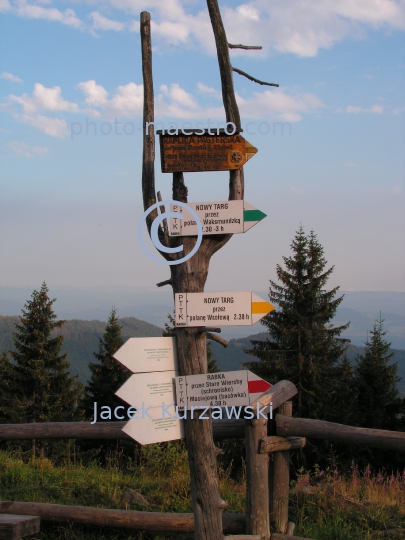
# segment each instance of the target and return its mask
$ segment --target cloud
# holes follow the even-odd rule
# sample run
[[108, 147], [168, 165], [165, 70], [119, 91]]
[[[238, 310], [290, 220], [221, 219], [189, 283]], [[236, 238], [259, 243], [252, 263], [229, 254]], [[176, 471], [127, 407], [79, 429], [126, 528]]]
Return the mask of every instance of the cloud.
[[403, 190], [399, 185], [397, 185], [389, 189], [389, 190], [392, 194], [397, 195], [401, 194]]
[[24, 81], [18, 77], [10, 73], [6, 72], [2, 72], [0, 76], [3, 79], [9, 80], [9, 81], [17, 83], [21, 83]]
[[10, 0], [0, 0], [0, 12], [4, 13], [11, 10], [11, 5], [9, 1]]
[[299, 187], [292, 185], [290, 185], [289, 191], [296, 194], [300, 194], [300, 195], [305, 193], [305, 190]]
[[355, 168], [356, 166], [356, 164], [352, 162], [348, 162], [344, 163], [345, 168], [346, 167]]
[[97, 30], [104, 30], [123, 31], [125, 27], [123, 23], [113, 20], [107, 18], [103, 16], [97, 12], [93, 12], [88, 15], [93, 21], [93, 28]]
[[323, 107], [323, 102], [315, 94], [303, 93], [289, 94], [283, 90], [267, 90], [262, 92], [255, 92], [251, 98], [245, 99], [238, 95], [236, 97], [242, 116], [253, 118], [260, 118], [264, 116], [274, 117], [289, 122], [294, 122], [302, 120], [302, 113], [307, 112], [313, 112]]
[[41, 157], [45, 156], [49, 149], [48, 147], [43, 147], [39, 146], [29, 147], [25, 142], [19, 141], [12, 141], [7, 144], [7, 147], [11, 149], [16, 155], [20, 157], [31, 158], [35, 156]]
[[52, 88], [47, 88], [39, 83], [35, 83], [32, 97], [25, 93], [20, 96], [12, 95], [9, 96], [9, 100], [22, 106], [24, 113], [33, 114], [39, 110], [54, 111], [60, 111], [79, 112], [78, 104], [64, 100], [61, 95], [61, 89], [58, 85]]
[[374, 105], [370, 108], [365, 108], [358, 106], [353, 106], [349, 105], [348, 107], [347, 105], [345, 112], [349, 114], [371, 113], [378, 114], [382, 114], [383, 112], [383, 107], [379, 105]]
[[[312, 57], [317, 55], [320, 50], [330, 48], [345, 39], [364, 39], [368, 30], [387, 29], [405, 29], [405, 4], [403, 0], [313, 0], [306, 2], [299, 0], [251, 0], [235, 6], [230, 5], [221, 7], [224, 23], [229, 41], [235, 43], [258, 44], [263, 45], [263, 50], [254, 52], [239, 50], [231, 51], [233, 56], [254, 54], [256, 58], [267, 56], [275, 52], [292, 54], [302, 57]], [[199, 9], [205, 3], [185, 0], [148, 0], [147, 7], [152, 13], [151, 26], [156, 45], [164, 46], [168, 43], [195, 45], [214, 55], [215, 44], [207, 8]], [[100, 30], [122, 31], [126, 28], [139, 32], [138, 12], [145, 9], [145, 0], [88, 0], [88, 4], [109, 8], [136, 18], [125, 23], [110, 19], [102, 15], [97, 11], [92, 11], [87, 15], [92, 21], [89, 31]], [[9, 0], [0, 0], [0, 10], [12, 12], [21, 17], [57, 21], [72, 27], [80, 29], [87, 27], [71, 9], [61, 10], [37, 4], [47, 4], [51, 0], [37, 0], [35, 4], [24, 0], [15, 0], [14, 6], [10, 5]]]
[[[66, 122], [61, 113], [79, 114], [101, 119], [116, 119], [141, 118], [143, 111], [143, 85], [132, 82], [117, 87], [111, 94], [102, 85], [98, 85], [95, 80], [80, 82], [76, 87], [84, 94], [83, 104], [79, 104], [64, 99], [59, 85], [50, 89], [39, 83], [35, 84], [31, 95], [24, 93], [19, 96], [12, 94], [8, 96], [8, 103], [0, 105], [3, 110], [12, 114], [17, 121], [25, 123], [40, 130], [49, 135], [60, 137], [67, 135]], [[315, 94], [301, 93], [289, 93], [285, 90], [256, 92], [251, 98], [243, 98], [237, 95], [237, 101], [240, 107], [242, 117], [253, 119], [264, 119], [269, 118], [292, 122], [301, 121], [304, 113], [311, 113], [323, 107], [323, 103]], [[191, 120], [200, 120], [217, 119], [224, 121], [225, 115], [222, 105], [214, 106], [200, 103], [196, 97], [176, 83], [160, 85], [160, 91], [155, 99], [155, 116], [157, 123], [165, 118]], [[213, 96], [220, 99], [220, 92], [199, 82], [196, 86], [204, 98]], [[59, 113], [59, 117], [52, 117], [52, 113]]]
[[63, 12], [55, 8], [46, 8], [33, 4], [28, 3], [24, 0], [17, 0], [13, 8], [14, 13], [21, 17], [32, 19], [42, 19], [52, 21], [56, 21], [74, 28], [82, 28], [83, 24], [72, 9], [67, 9]]
[[69, 134], [67, 127], [66, 121], [62, 118], [51, 118], [43, 115], [37, 114], [33, 115], [27, 114], [21, 114], [15, 113], [14, 118], [18, 121], [29, 125], [48, 135], [61, 138]]

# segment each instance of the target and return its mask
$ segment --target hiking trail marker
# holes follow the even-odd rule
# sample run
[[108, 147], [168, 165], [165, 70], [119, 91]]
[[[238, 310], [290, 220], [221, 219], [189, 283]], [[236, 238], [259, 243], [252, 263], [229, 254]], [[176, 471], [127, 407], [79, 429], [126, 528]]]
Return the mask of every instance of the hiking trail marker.
[[194, 130], [184, 130], [182, 135], [172, 135], [158, 131], [160, 142], [161, 168], [163, 173], [180, 172], [222, 171], [239, 169], [252, 157], [258, 152], [257, 148], [243, 138], [240, 133], [228, 134], [223, 130], [198, 129]]
[[[186, 204], [196, 211], [201, 221], [203, 229], [203, 234], [223, 234], [244, 233], [255, 225], [267, 215], [250, 204], [242, 200], [232, 200], [230, 201], [223, 201], [196, 203], [188, 203]], [[177, 218], [170, 218], [169, 232], [170, 236], [195, 236], [198, 234], [197, 225], [193, 217], [188, 210], [180, 205], [171, 205], [171, 212], [178, 212], [183, 215], [183, 219]]]
[[172, 337], [131, 338], [112, 356], [134, 373], [119, 389], [115, 394], [131, 406], [136, 407], [137, 411], [132, 414], [132, 419], [124, 426], [123, 431], [142, 445], [179, 439], [184, 438], [184, 431], [183, 422], [175, 417], [175, 405], [167, 406], [175, 401], [174, 380], [179, 375], [178, 368], [176, 340]]
[[248, 406], [269, 389], [272, 385], [255, 374], [248, 370], [234, 371], [176, 377], [176, 392], [177, 406], [190, 408], [200, 406], [211, 407]]
[[194, 327], [205, 326], [214, 323], [220, 326], [246, 325], [252, 325], [269, 313], [275, 308], [272, 305], [252, 292], [216, 292], [212, 293], [175, 293], [175, 315], [176, 327]]

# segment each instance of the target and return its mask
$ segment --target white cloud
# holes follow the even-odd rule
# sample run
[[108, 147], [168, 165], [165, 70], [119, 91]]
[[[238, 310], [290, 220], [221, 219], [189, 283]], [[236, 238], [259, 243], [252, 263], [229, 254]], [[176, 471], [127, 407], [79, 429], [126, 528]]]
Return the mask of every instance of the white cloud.
[[93, 21], [93, 28], [97, 30], [103, 30], [124, 31], [125, 25], [121, 22], [109, 19], [103, 16], [97, 12], [93, 12], [88, 15]]
[[[405, 4], [403, 0], [313, 0], [306, 2], [299, 0], [251, 0], [233, 7], [223, 6], [221, 10], [229, 42], [263, 45], [263, 51], [253, 51], [233, 50], [232, 55], [266, 56], [272, 52], [290, 53], [303, 57], [317, 56], [319, 50], [329, 48], [345, 39], [364, 38], [368, 29], [405, 29]], [[174, 44], [183, 43], [196, 44], [211, 53], [216, 52], [211, 25], [205, 3], [185, 0], [148, 0], [147, 9], [152, 12], [152, 33], [157, 42]], [[96, 11], [91, 11], [88, 16], [92, 19], [91, 31], [98, 30], [123, 31], [126, 27], [133, 31], [139, 31], [138, 13], [146, 7], [144, 0], [87, 0], [87, 4], [105, 6], [136, 17], [132, 22], [124, 23], [107, 18]], [[13, 10], [19, 16], [57, 21], [75, 28], [86, 27], [71, 8], [61, 11], [55, 8], [45, 7], [37, 4], [46, 4], [51, 0], [36, 0], [36, 4], [23, 0], [15, 0], [15, 6], [11, 7], [8, 0], [0, 0], [0, 10], [7, 11]], [[197, 11], [195, 5], [204, 5], [204, 9]]]
[[67, 127], [66, 121], [62, 118], [52, 118], [42, 115], [37, 114], [33, 115], [25, 114], [21, 114], [15, 113], [14, 118], [19, 122], [27, 124], [39, 130], [48, 135], [61, 138], [69, 134]]
[[397, 185], [389, 189], [389, 190], [392, 194], [397, 195], [401, 194], [403, 190], [402, 189], [399, 185]]
[[360, 106], [353, 106], [349, 105], [348, 107], [347, 105], [345, 112], [349, 114], [370, 113], [378, 114], [382, 114], [383, 112], [383, 107], [379, 105], [374, 105], [370, 108], [364, 108]]
[[267, 90], [263, 92], [255, 92], [252, 98], [245, 99], [237, 95], [237, 101], [240, 108], [241, 115], [250, 118], [260, 118], [264, 116], [276, 117], [287, 122], [294, 122], [302, 120], [302, 113], [308, 112], [312, 112], [321, 108], [324, 106], [321, 100], [314, 94], [303, 93], [301, 94], [289, 94], [282, 90], [279, 89], [275, 90]]
[[12, 141], [7, 144], [7, 147], [11, 149], [16, 155], [20, 157], [31, 158], [35, 156], [44, 157], [49, 150], [49, 147], [43, 147], [39, 146], [29, 147], [25, 142], [19, 141]]
[[2, 78], [8, 80], [12, 82], [20, 83], [24, 82], [20, 78], [10, 73], [6, 72], [2, 72], [0, 76]]
[[61, 88], [57, 86], [48, 89], [39, 83], [35, 83], [32, 97], [25, 93], [20, 96], [12, 95], [9, 96], [9, 100], [22, 106], [24, 113], [31, 114], [40, 110], [51, 111], [60, 111], [79, 112], [78, 104], [64, 100], [61, 95]]
[[42, 19], [59, 22], [68, 26], [75, 28], [82, 28], [83, 24], [72, 9], [67, 9], [63, 12], [55, 8], [46, 8], [33, 4], [28, 3], [24, 0], [17, 0], [13, 9], [13, 10], [18, 16], [31, 19]]
[[298, 194], [300, 195], [305, 193], [305, 190], [299, 187], [292, 185], [290, 185], [289, 191], [293, 193]]
[[356, 164], [352, 162], [348, 162], [344, 163], [345, 168], [346, 167], [355, 168], [356, 166]]
[[214, 97], [218, 99], [222, 99], [222, 95], [219, 91], [212, 87], [210, 87], [198, 81], [197, 86], [197, 87], [200, 93], [208, 95], [212, 95]]
[[[32, 126], [49, 135], [60, 137], [67, 135], [66, 120], [62, 117], [51, 117], [52, 113], [69, 113], [85, 115], [96, 118], [124, 120], [130, 118], [141, 118], [143, 110], [143, 85], [132, 82], [118, 87], [111, 94], [102, 86], [97, 84], [95, 79], [78, 83], [77, 87], [84, 95], [83, 105], [63, 99], [60, 86], [48, 88], [39, 83], [35, 84], [31, 95], [24, 93], [19, 96], [12, 94], [8, 96], [8, 103], [0, 105], [3, 110], [12, 114], [16, 120]], [[236, 95], [242, 117], [252, 119], [273, 119], [294, 122], [302, 120], [302, 114], [316, 111], [323, 107], [323, 103], [315, 94], [301, 93], [288, 93], [286, 89], [273, 91], [256, 92], [252, 97], [246, 99]], [[207, 122], [209, 118], [224, 121], [225, 115], [222, 105], [215, 106], [200, 104], [196, 97], [176, 83], [169, 85], [161, 85], [160, 92], [155, 99], [155, 116], [157, 123], [165, 118], [189, 120], [197, 119]], [[198, 82], [197, 89], [205, 95], [221, 98], [219, 91]]]
[[11, 10], [11, 5], [9, 1], [10, 0], [0, 0], [0, 12], [4, 13]]

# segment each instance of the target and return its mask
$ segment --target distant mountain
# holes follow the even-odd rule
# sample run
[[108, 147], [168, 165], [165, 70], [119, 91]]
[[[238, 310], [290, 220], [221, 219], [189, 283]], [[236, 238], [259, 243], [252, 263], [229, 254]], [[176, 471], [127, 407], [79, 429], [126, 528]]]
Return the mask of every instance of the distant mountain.
[[[227, 349], [215, 342], [211, 342], [211, 348], [213, 355], [217, 362], [217, 364], [221, 371], [230, 371], [244, 369], [241, 363], [251, 362], [257, 359], [252, 356], [244, 353], [244, 349], [253, 349], [250, 339], [255, 341], [265, 340], [268, 334], [263, 332], [263, 333], [252, 335], [246, 338], [234, 339], [230, 339]], [[398, 366], [397, 374], [401, 378], [398, 387], [402, 395], [405, 395], [405, 350], [390, 349], [394, 354], [391, 362], [397, 362]], [[349, 345], [347, 352], [347, 356], [350, 362], [354, 363], [357, 354], [362, 354], [365, 348], [355, 345]]]
[[[89, 363], [96, 361], [92, 353], [98, 351], [99, 338], [102, 336], [107, 323], [96, 320], [90, 321], [73, 319], [66, 322], [65, 324], [58, 332], [64, 336], [64, 341], [62, 351], [68, 354], [67, 359], [71, 366], [71, 370], [72, 375], [79, 375], [80, 380], [84, 383], [90, 378]], [[163, 329], [132, 317], [123, 317], [118, 320], [122, 326], [122, 334], [124, 341], [131, 337], [158, 337], [162, 336]], [[12, 334], [15, 330], [14, 324], [19, 322], [20, 318], [16, 316], [10, 317], [4, 316], [0, 316], [0, 351], [9, 350], [13, 350], [13, 345]]]

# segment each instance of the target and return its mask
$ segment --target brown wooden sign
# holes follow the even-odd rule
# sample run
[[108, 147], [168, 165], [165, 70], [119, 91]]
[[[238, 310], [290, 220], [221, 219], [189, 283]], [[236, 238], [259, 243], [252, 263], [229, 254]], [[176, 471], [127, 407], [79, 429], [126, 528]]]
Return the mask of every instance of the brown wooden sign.
[[188, 130], [189, 135], [170, 135], [166, 133], [158, 132], [160, 139], [161, 165], [162, 172], [192, 172], [233, 170], [241, 168], [258, 150], [238, 133], [230, 135], [221, 130], [213, 135], [208, 134], [208, 129], [201, 135], [201, 130], [197, 130], [197, 134]]

